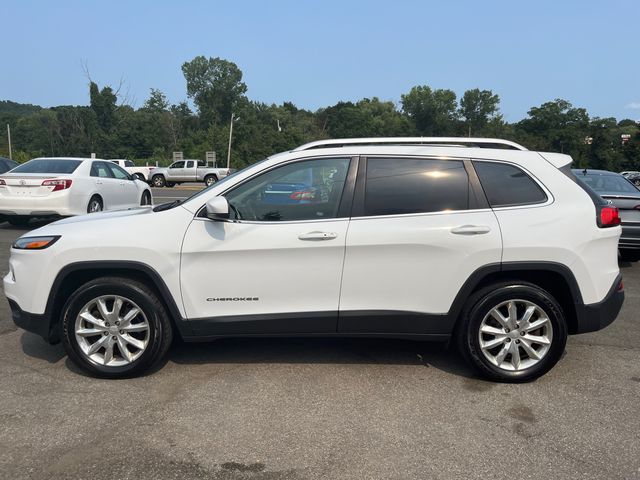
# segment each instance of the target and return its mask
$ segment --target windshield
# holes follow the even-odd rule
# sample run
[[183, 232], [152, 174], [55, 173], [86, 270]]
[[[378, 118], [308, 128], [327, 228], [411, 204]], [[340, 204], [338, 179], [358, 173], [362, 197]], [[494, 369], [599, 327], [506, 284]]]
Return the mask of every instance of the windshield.
[[54, 174], [72, 174], [82, 162], [82, 160], [52, 159], [33, 159], [13, 169], [11, 173], [31, 173]]
[[622, 194], [627, 193], [636, 195], [639, 193], [637, 188], [633, 184], [623, 177], [619, 175], [595, 174], [589, 173], [575, 172], [576, 176], [598, 193], [618, 193]]
[[229, 174], [221, 180], [204, 189], [185, 199], [184, 202], [190, 201], [191, 200], [209, 191], [211, 188], [227, 182], [229, 179], [233, 178], [240, 173], [246, 170], [262, 163], [268, 159], [268, 158], [259, 161], [248, 166], [242, 169]]
[[173, 202], [170, 202], [156, 206], [153, 210], [156, 211], [162, 211], [167, 210], [184, 203], [192, 200], [208, 192], [212, 188], [224, 183], [238, 174], [267, 160], [268, 158], [259, 161], [248, 166], [240, 170], [231, 173], [219, 181], [214, 183], [208, 187], [188, 197], [183, 200], [177, 200]]

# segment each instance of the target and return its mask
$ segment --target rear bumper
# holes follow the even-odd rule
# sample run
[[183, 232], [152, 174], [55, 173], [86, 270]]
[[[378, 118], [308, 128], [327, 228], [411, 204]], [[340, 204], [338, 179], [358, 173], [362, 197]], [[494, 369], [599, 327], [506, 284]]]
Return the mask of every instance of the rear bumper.
[[622, 228], [622, 233], [621, 237], [619, 241], [619, 249], [640, 249], [640, 225], [634, 224], [632, 225], [623, 223]]
[[605, 298], [600, 302], [594, 304], [580, 305], [576, 305], [577, 323], [577, 329], [574, 333], [586, 333], [600, 330], [611, 324], [617, 317], [622, 307], [624, 300], [624, 291], [621, 287], [622, 277], [620, 273], [616, 278]]
[[49, 343], [55, 344], [60, 342], [60, 337], [58, 332], [52, 329], [51, 320], [49, 316], [45, 314], [41, 315], [29, 313], [21, 309], [19, 305], [15, 301], [8, 299], [11, 310], [13, 322], [19, 327], [23, 329], [39, 336]]
[[64, 216], [74, 215], [79, 212], [74, 211], [73, 205], [83, 203], [80, 197], [72, 194], [67, 190], [63, 191], [55, 192], [45, 196], [12, 196], [0, 193], [0, 215], [11, 216], [17, 215], [22, 216], [35, 216], [39, 217], [59, 215]]

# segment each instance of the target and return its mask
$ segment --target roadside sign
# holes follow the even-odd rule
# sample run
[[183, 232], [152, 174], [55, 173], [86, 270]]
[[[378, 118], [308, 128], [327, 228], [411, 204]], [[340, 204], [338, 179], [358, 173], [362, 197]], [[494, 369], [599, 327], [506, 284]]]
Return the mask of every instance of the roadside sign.
[[207, 164], [213, 164], [215, 167], [216, 161], [216, 152], [214, 151], [208, 151], [206, 152], [205, 153], [205, 159]]
[[179, 152], [173, 152], [173, 162], [183, 160], [183, 152], [181, 151], [177, 151]]

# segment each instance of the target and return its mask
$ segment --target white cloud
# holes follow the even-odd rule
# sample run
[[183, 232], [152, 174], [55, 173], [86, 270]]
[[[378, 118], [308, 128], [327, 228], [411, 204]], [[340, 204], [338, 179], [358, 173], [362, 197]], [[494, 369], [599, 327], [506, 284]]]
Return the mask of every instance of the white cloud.
[[640, 102], [630, 102], [624, 107], [627, 109], [640, 109]]

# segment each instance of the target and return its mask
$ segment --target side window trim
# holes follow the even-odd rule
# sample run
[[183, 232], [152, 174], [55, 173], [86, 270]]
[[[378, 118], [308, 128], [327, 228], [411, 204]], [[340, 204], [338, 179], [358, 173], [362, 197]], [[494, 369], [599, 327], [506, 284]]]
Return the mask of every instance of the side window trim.
[[490, 207], [489, 203], [479, 178], [471, 160], [466, 158], [463, 163], [469, 179], [469, 183], [470, 187], [469, 192], [469, 210], [489, 209]]

